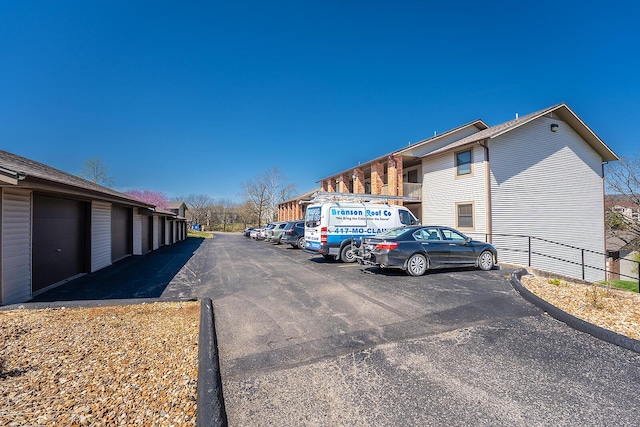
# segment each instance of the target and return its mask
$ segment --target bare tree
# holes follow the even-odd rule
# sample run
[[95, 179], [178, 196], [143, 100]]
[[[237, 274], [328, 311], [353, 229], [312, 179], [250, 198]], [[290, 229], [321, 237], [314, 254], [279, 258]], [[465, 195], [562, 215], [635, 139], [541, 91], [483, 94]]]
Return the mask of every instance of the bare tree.
[[235, 221], [237, 214], [237, 205], [231, 201], [227, 199], [222, 199], [213, 205], [212, 209], [213, 215], [213, 219], [215, 223], [220, 224], [223, 231], [227, 231], [227, 226]]
[[182, 199], [189, 209], [187, 211], [188, 219], [191, 219], [192, 223], [209, 225], [211, 214], [211, 207], [214, 201], [208, 196], [191, 194]]
[[640, 250], [640, 154], [633, 159], [623, 157], [620, 161], [607, 165], [606, 178], [608, 197], [611, 201], [607, 209], [606, 215], [608, 232], [622, 240], [626, 245], [627, 249], [636, 251]]
[[294, 184], [287, 184], [286, 179], [276, 166], [260, 174], [250, 181], [243, 183], [244, 191], [244, 198], [249, 208], [258, 220], [258, 226], [265, 222], [271, 221], [275, 218], [277, 211], [277, 204], [291, 197], [295, 190]]
[[96, 157], [86, 159], [81, 170], [79, 176], [87, 180], [97, 184], [109, 187], [113, 186], [114, 181], [113, 177], [109, 177], [107, 172], [107, 168], [102, 159]]
[[243, 224], [245, 229], [249, 225], [254, 225], [258, 224], [258, 216], [253, 208], [253, 204], [247, 200], [240, 205], [239, 205], [237, 209], [239, 217], [239, 219]]

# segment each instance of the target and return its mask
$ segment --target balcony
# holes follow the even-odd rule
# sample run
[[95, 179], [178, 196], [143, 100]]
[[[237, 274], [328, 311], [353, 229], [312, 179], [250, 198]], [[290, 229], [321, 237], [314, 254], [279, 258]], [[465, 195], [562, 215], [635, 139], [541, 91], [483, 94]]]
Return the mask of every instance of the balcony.
[[[421, 200], [422, 192], [422, 183], [403, 183], [403, 196], [408, 197], [413, 197], [417, 198]], [[388, 195], [388, 185], [384, 184], [382, 187], [381, 194], [384, 195]]]

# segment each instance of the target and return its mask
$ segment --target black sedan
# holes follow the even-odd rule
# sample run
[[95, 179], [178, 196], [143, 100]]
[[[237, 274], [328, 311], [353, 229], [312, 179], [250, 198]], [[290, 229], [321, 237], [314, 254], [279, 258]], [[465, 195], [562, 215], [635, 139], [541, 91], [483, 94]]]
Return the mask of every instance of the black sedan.
[[414, 277], [422, 275], [429, 269], [468, 266], [474, 266], [484, 270], [491, 270], [497, 262], [497, 251], [491, 244], [473, 240], [455, 229], [439, 226], [411, 226], [391, 229], [385, 232], [364, 240], [357, 251], [357, 260], [364, 264], [376, 265], [382, 268], [401, 268]]

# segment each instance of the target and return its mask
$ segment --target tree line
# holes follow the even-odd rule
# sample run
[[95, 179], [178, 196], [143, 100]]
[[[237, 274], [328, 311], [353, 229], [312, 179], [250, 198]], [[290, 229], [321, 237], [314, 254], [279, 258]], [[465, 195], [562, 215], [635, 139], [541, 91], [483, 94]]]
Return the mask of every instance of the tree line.
[[[252, 179], [242, 183], [239, 198], [243, 201], [237, 202], [227, 199], [215, 199], [207, 195], [197, 194], [175, 197], [170, 200], [161, 192], [146, 190], [132, 190], [124, 193], [131, 197], [156, 206], [163, 209], [167, 208], [170, 201], [184, 202], [187, 206], [186, 217], [191, 224], [200, 224], [205, 231], [237, 231], [248, 226], [262, 225], [277, 219], [277, 204], [293, 197], [296, 189], [294, 184], [288, 183], [286, 178], [276, 166], [258, 174]], [[109, 176], [106, 165], [100, 158], [90, 158], [84, 162], [79, 176], [98, 184], [109, 187], [113, 186], [114, 178]]]

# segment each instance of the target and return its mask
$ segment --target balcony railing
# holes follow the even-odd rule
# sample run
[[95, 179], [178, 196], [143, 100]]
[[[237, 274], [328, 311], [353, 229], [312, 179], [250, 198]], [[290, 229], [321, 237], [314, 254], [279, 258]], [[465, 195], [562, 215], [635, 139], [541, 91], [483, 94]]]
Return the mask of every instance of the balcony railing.
[[[421, 199], [422, 193], [422, 183], [403, 183], [403, 196], [409, 197], [413, 197]], [[388, 185], [382, 185], [381, 194], [384, 195], [388, 195]]]

